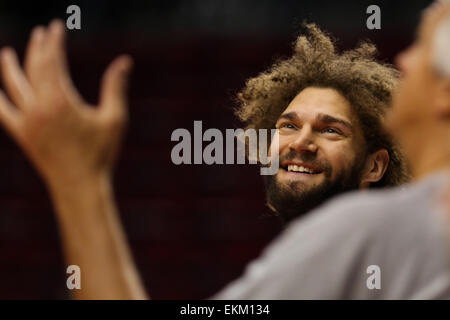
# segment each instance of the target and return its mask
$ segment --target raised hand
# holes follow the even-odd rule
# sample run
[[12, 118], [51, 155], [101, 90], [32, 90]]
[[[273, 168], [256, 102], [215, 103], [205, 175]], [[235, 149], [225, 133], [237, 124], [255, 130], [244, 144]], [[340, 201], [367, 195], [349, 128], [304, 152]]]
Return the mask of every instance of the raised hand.
[[102, 81], [99, 106], [89, 106], [79, 94], [72, 83], [67, 66], [65, 48], [65, 27], [61, 21], [56, 20], [50, 24], [48, 28], [36, 27], [31, 34], [26, 53], [23, 70], [20, 65], [16, 54], [12, 48], [3, 48], [0, 53], [0, 63], [2, 79], [7, 96], [0, 90], [0, 121], [4, 127], [22, 148], [50, 187], [56, 187], [103, 174], [109, 175], [113, 166], [127, 119], [126, 94], [127, 77], [133, 61], [127, 56], [122, 56], [113, 61], [104, 74]]
[[111, 185], [110, 177], [127, 117], [125, 93], [128, 75], [132, 62], [128, 56], [118, 57], [108, 68], [103, 76], [99, 106], [90, 106], [84, 101], [72, 84], [67, 67], [64, 43], [65, 32], [63, 22], [55, 21], [47, 28], [37, 26], [32, 33], [25, 56], [24, 70], [20, 66], [15, 52], [8, 47], [0, 51], [0, 65], [3, 82], [7, 95], [0, 91], [0, 122], [22, 148], [44, 179], [49, 189], [54, 208], [58, 218], [67, 264], [80, 266], [82, 274], [82, 288], [74, 293], [76, 297], [84, 299], [144, 299], [146, 295], [133, 261], [120, 222]]

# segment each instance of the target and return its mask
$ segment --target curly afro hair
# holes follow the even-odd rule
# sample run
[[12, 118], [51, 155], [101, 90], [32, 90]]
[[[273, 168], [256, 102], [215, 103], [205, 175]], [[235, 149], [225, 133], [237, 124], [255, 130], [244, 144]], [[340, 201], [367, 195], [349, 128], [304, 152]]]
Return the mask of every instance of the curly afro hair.
[[389, 153], [390, 162], [383, 178], [370, 187], [394, 186], [408, 181], [409, 177], [407, 168], [400, 151], [390, 135], [384, 130], [383, 123], [386, 112], [390, 106], [393, 91], [398, 81], [399, 73], [395, 68], [390, 65], [381, 63], [375, 60], [377, 51], [375, 46], [366, 42], [361, 43], [357, 48], [341, 53], [336, 52], [334, 41], [314, 24], [305, 24], [306, 35], [300, 35], [295, 42], [293, 55], [289, 58], [277, 62], [266, 71], [247, 81], [245, 86], [237, 95], [238, 105], [234, 112], [247, 128], [262, 129], [273, 129], [278, 118], [292, 100], [299, 92], [308, 87], [316, 87], [333, 88], [342, 94], [350, 103], [359, 120], [366, 144], [366, 148], [369, 154], [384, 147]]

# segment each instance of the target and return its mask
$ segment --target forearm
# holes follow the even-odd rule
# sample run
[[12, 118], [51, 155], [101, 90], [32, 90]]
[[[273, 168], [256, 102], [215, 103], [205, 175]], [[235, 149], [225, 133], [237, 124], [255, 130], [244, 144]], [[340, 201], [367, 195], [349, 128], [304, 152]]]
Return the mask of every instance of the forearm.
[[50, 187], [52, 199], [58, 218], [67, 264], [80, 266], [81, 272], [81, 290], [75, 290], [75, 297], [79, 299], [143, 299], [147, 298], [126, 242], [126, 238], [122, 229], [114, 201], [112, 188], [109, 177], [94, 177], [60, 185]]

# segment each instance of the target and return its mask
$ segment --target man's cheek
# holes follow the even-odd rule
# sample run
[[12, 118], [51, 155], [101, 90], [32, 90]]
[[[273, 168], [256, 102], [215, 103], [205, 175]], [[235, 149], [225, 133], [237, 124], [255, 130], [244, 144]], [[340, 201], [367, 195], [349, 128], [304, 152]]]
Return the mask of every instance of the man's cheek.
[[[341, 177], [344, 172], [349, 172], [349, 171], [353, 165], [355, 160], [354, 147], [350, 148], [347, 146], [341, 146], [341, 151], [338, 156], [331, 157], [334, 160], [328, 162], [326, 170], [324, 172], [327, 177], [333, 182], [337, 179]], [[343, 153], [342, 150], [346, 150]]]

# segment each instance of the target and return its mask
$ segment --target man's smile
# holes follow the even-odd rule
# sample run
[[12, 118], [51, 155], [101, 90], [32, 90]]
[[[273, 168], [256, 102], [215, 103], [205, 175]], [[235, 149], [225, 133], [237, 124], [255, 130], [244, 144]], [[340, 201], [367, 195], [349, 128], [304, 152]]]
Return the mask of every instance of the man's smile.
[[280, 168], [279, 173], [281, 173], [281, 177], [282, 179], [286, 178], [290, 180], [292, 179], [299, 180], [297, 179], [305, 180], [309, 180], [318, 176], [322, 174], [323, 170], [320, 166], [298, 161], [282, 161]]

